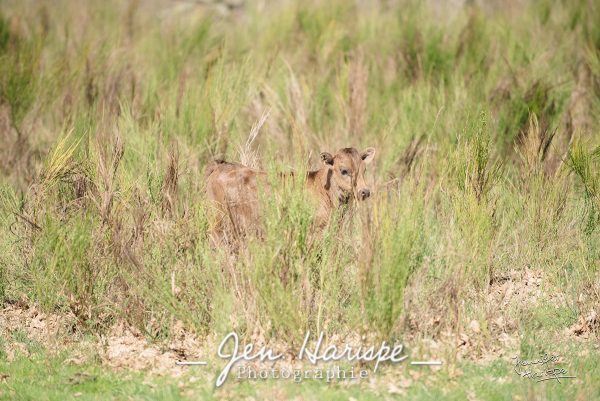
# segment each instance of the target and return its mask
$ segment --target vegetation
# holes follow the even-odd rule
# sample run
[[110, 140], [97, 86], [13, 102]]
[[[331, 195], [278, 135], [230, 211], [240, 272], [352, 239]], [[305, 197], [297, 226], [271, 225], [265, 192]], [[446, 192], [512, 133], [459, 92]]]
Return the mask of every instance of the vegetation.
[[[534, 357], [559, 342], [566, 347], [577, 335], [565, 333], [580, 322], [587, 338], [597, 338], [600, 309], [600, 52], [600, 7], [593, 1], [470, 2], [453, 8], [435, 1], [363, 2], [313, 0], [270, 3], [247, 1], [239, 8], [156, 1], [42, 2], [7, 0], [0, 3], [0, 305], [36, 305], [48, 313], [69, 313], [77, 317], [76, 332], [101, 336], [118, 322], [125, 322], [156, 342], [170, 339], [175, 321], [202, 338], [213, 338], [235, 329], [244, 338], [287, 338], [290, 344], [300, 343], [306, 330], [326, 332], [330, 336], [366, 335], [379, 340], [434, 339], [444, 344], [444, 356], [451, 364], [481, 357], [504, 332], [514, 338], [522, 357]], [[318, 166], [318, 153], [349, 146], [377, 148], [374, 165], [367, 173], [375, 196], [358, 206], [350, 220], [336, 223], [317, 236], [310, 230], [313, 214], [301, 185], [289, 186], [265, 200], [265, 234], [231, 250], [211, 246], [209, 208], [203, 195], [204, 167], [214, 156], [247, 163], [270, 171], [304, 171]], [[457, 356], [456, 341], [474, 320], [481, 329], [467, 355]], [[18, 373], [38, 365], [21, 360], [9, 365], [0, 352], [0, 369]], [[524, 288], [532, 274], [540, 279], [535, 299]], [[495, 291], [508, 281], [516, 286], [499, 298]], [[165, 397], [178, 389], [165, 383]], [[62, 399], [56, 383], [45, 383]], [[136, 398], [147, 396], [127, 384]], [[574, 399], [575, 386], [564, 395]]]

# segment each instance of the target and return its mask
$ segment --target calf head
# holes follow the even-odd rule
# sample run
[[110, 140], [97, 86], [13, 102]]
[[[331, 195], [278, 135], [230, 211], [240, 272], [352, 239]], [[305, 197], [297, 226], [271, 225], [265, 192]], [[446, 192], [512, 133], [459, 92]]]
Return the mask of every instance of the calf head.
[[366, 165], [370, 164], [375, 157], [375, 148], [368, 148], [361, 152], [354, 148], [342, 148], [335, 155], [325, 152], [321, 153], [321, 157], [326, 168], [328, 168], [327, 183], [326, 189], [342, 203], [348, 203], [351, 199], [364, 200], [368, 198], [371, 194], [370, 188], [365, 184], [364, 174], [366, 169]]

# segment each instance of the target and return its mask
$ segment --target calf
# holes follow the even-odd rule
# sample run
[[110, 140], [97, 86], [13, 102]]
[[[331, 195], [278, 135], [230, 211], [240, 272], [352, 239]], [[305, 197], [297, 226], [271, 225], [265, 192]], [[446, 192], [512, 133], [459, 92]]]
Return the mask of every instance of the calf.
[[[257, 230], [259, 226], [258, 198], [260, 190], [270, 192], [270, 186], [265, 172], [250, 168], [240, 164], [227, 162], [222, 160], [216, 160], [209, 163], [206, 169], [206, 183], [207, 199], [214, 204], [216, 213], [212, 228], [220, 237], [228, 227], [236, 237], [250, 230]], [[367, 148], [362, 153], [353, 148], [342, 148], [334, 156], [327, 152], [321, 153], [322, 165], [320, 169], [307, 173], [306, 182], [307, 188], [317, 202], [316, 224], [321, 227], [326, 226], [335, 210], [344, 205], [351, 206], [355, 200], [364, 200], [370, 197], [371, 192], [364, 180], [365, 167], [375, 158], [375, 148]]]

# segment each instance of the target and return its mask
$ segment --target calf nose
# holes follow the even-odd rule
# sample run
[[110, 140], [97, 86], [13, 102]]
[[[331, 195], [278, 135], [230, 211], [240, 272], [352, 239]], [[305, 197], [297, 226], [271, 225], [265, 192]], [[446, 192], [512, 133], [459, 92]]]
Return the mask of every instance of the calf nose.
[[364, 200], [370, 197], [370, 190], [368, 189], [361, 189], [359, 193], [361, 200]]

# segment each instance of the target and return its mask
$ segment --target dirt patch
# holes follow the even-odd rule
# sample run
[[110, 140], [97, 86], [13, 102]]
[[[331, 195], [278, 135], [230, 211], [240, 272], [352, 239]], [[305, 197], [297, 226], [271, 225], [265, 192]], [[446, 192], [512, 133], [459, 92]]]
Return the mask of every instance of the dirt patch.
[[14, 359], [16, 352], [28, 355], [27, 347], [23, 340], [35, 341], [43, 344], [45, 348], [52, 352], [63, 347], [76, 339], [76, 317], [70, 313], [45, 313], [35, 306], [9, 305], [0, 310], [0, 337], [6, 339], [8, 343], [2, 344], [9, 360]]
[[544, 277], [544, 271], [537, 269], [526, 269], [524, 270], [512, 270], [506, 273], [494, 277], [488, 291], [487, 301], [493, 303], [500, 311], [513, 305], [536, 305], [543, 301], [552, 301], [553, 304], [563, 306], [566, 304], [565, 294], [557, 288], [552, 286]]
[[181, 322], [176, 322], [172, 330], [172, 341], [161, 344], [154, 344], [150, 342], [137, 330], [122, 323], [113, 326], [109, 333], [98, 345], [97, 349], [103, 363], [114, 368], [124, 368], [138, 370], [148, 370], [154, 373], [163, 374], [180, 375], [185, 368], [175, 365], [178, 360], [205, 360], [204, 347], [193, 334], [185, 330]]
[[582, 339], [588, 339], [595, 333], [600, 332], [600, 318], [596, 310], [592, 309], [585, 315], [581, 315], [576, 323], [570, 327], [565, 330], [565, 334], [571, 337], [575, 336]]
[[50, 337], [55, 337], [61, 334], [74, 332], [75, 328], [76, 318], [73, 314], [69, 313], [61, 314], [52, 313], [48, 314], [40, 311], [40, 309], [35, 306], [22, 307], [14, 305], [8, 305], [0, 311], [0, 331], [4, 334], [10, 334], [23, 329], [29, 338], [39, 341], [43, 341]]
[[162, 351], [158, 346], [149, 344], [141, 335], [130, 328], [116, 328], [106, 339], [105, 343], [99, 345], [98, 352], [103, 363], [114, 368], [125, 368], [137, 370], [148, 369], [154, 372], [163, 373], [168, 372], [177, 375], [179, 368], [175, 365], [178, 358], [177, 354], [169, 350]]

